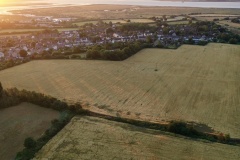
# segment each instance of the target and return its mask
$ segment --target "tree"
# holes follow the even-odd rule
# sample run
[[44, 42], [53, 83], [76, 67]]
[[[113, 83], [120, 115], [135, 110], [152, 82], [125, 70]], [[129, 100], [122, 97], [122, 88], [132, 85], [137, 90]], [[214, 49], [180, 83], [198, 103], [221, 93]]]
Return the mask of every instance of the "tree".
[[112, 37], [112, 36], [114, 32], [115, 31], [111, 28], [107, 28], [105, 32], [106, 32], [107, 35]]
[[113, 25], [112, 21], [110, 21], [109, 24], [110, 27], [114, 26]]
[[26, 53], [28, 52], [24, 50], [20, 50], [19, 53], [20, 56], [22, 57], [26, 57], [28, 53]]
[[36, 42], [32, 42], [31, 45], [31, 46], [35, 48], [36, 44]]
[[168, 16], [164, 15], [162, 17], [164, 21], [167, 21], [167, 17]]
[[0, 83], [0, 99], [2, 97], [3, 93], [3, 88], [1, 82]]
[[230, 44], [237, 44], [237, 39], [233, 38], [232, 37], [229, 41]]
[[164, 45], [160, 42], [162, 41], [158, 41], [158, 42], [156, 46], [158, 48], [164, 48]]
[[165, 35], [169, 33], [169, 29], [170, 28], [167, 27], [163, 28], [163, 34], [165, 34]]
[[24, 147], [29, 148], [27, 149], [32, 149], [36, 147], [36, 142], [33, 138], [29, 137], [30, 138], [26, 138], [24, 142]]
[[151, 36], [147, 36], [146, 39], [147, 42], [149, 43], [153, 43], [153, 37]]

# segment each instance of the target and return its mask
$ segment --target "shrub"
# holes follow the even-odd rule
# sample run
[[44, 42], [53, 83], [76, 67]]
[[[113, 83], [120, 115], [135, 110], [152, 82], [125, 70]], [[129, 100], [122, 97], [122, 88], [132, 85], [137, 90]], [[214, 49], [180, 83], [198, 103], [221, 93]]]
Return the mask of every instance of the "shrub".
[[27, 149], [32, 149], [36, 147], [36, 142], [33, 138], [29, 137], [30, 138], [26, 138], [24, 142], [24, 147], [29, 148]]
[[1, 82], [0, 83], [0, 99], [2, 97], [3, 93], [3, 88]]
[[15, 160], [29, 160], [33, 158], [35, 153], [35, 150], [31, 149], [25, 149], [22, 151], [17, 153], [17, 157], [16, 155]]
[[192, 137], [198, 136], [199, 134], [193, 127], [188, 125], [184, 122], [173, 121], [171, 122], [170, 123], [167, 128], [168, 131], [171, 132], [178, 134], [179, 134]]

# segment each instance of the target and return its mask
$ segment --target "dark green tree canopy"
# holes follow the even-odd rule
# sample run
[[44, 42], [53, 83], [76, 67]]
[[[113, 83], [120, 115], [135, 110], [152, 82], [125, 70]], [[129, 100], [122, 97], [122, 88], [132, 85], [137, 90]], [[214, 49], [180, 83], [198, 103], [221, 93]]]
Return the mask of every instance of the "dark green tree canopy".
[[0, 97], [2, 97], [3, 92], [3, 88], [1, 82], [0, 83]]
[[30, 138], [26, 138], [24, 142], [24, 145], [25, 147], [30, 149], [36, 147], [36, 142], [33, 138], [29, 137]]

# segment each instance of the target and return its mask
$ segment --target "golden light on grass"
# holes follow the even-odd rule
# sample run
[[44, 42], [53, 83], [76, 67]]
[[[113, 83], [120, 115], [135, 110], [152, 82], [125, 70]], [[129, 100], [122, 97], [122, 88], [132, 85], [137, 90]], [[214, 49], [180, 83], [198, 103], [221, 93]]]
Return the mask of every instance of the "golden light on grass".
[[[69, 156], [72, 159], [82, 159], [95, 156], [98, 159], [114, 159], [116, 156], [119, 159], [189, 159], [218, 159], [225, 160], [232, 159], [236, 160], [240, 158], [239, 151], [239, 147], [216, 143], [209, 143], [187, 139], [179, 137], [175, 137], [151, 130], [147, 130], [122, 123], [105, 120], [105, 119], [89, 117], [74, 117], [71, 122], [52, 139], [37, 153], [35, 158], [38, 160], [45, 159], [67, 159]], [[173, 151], [174, 149], [174, 154], [169, 154]]]
[[15, 67], [0, 72], [0, 80], [5, 88], [14, 87], [21, 89], [32, 90], [50, 95], [60, 99], [65, 99], [70, 102], [82, 102], [87, 109], [105, 114], [116, 115], [120, 110], [121, 116], [127, 116], [130, 118], [139, 118], [148, 121], [156, 121], [176, 119], [181, 119], [187, 121], [195, 121], [207, 124], [216, 130], [224, 133], [228, 133], [234, 138], [240, 138], [239, 126], [240, 124], [240, 117], [237, 108], [240, 104], [239, 80], [240, 56], [239, 54], [240, 46], [224, 44], [210, 44], [206, 46], [196, 46], [184, 45], [177, 50], [163, 49], [147, 49], [143, 50], [126, 60], [121, 62], [101, 61], [57, 60], [34, 61]]

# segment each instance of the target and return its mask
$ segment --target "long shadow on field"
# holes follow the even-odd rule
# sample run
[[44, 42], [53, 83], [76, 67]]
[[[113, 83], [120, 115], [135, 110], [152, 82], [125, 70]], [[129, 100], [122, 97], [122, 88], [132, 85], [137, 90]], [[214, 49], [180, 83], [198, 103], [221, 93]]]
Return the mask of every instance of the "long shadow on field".
[[193, 126], [193, 128], [200, 132], [207, 133], [216, 133], [216, 131], [212, 128], [206, 125], [207, 124], [202, 124], [194, 122], [190, 122], [189, 124]]

